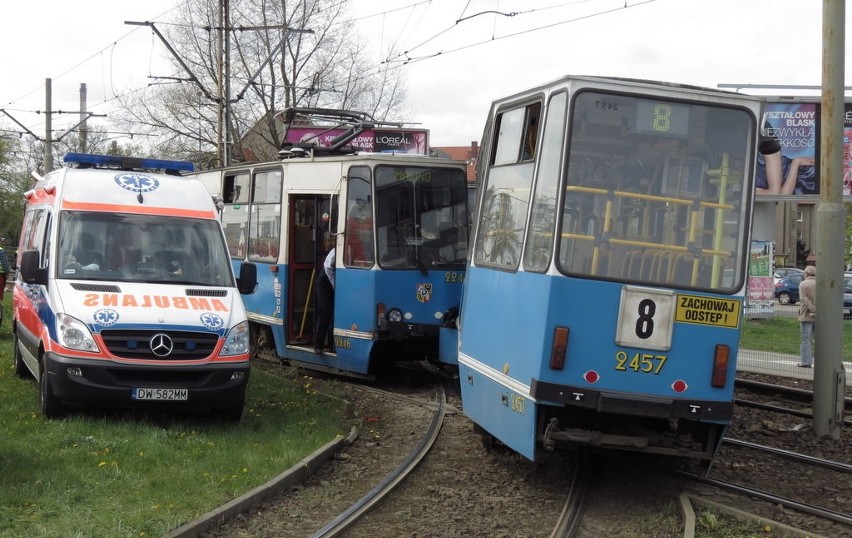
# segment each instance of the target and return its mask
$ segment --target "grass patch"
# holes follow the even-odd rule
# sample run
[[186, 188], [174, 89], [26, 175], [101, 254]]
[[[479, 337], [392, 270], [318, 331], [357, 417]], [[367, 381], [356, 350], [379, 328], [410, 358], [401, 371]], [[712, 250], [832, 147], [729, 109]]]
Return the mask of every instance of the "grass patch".
[[65, 420], [45, 421], [38, 409], [36, 380], [14, 377], [9, 308], [11, 297], [4, 301], [4, 321], [0, 333], [0, 398], [4, 407], [0, 421], [0, 535], [12, 537], [67, 536], [160, 536], [271, 479], [343, 432], [343, 401], [317, 395], [311, 388], [310, 378], [294, 381], [266, 374], [255, 367], [251, 373], [245, 414], [239, 424], [225, 423], [204, 414], [91, 411], [75, 413]]
[[764, 522], [753, 520], [742, 520], [730, 515], [707, 508], [696, 512], [695, 538], [792, 538], [796, 535], [775, 528]]
[[[784, 317], [772, 317], [774, 318], [744, 320], [740, 340], [740, 348], [798, 355], [800, 350], [800, 323], [796, 318]], [[846, 350], [852, 350], [852, 322], [843, 322], [843, 337], [844, 361], [850, 361], [850, 355]]]

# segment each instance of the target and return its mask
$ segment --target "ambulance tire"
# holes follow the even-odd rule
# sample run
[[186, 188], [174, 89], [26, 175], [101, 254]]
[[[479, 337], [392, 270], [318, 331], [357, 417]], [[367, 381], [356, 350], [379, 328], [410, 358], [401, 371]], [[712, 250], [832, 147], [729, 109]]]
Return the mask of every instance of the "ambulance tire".
[[14, 357], [14, 368], [16, 377], [24, 379], [32, 377], [31, 373], [24, 362], [20, 349], [17, 334], [13, 329], [12, 334], [12, 342]]
[[222, 420], [226, 422], [236, 423], [240, 421], [244, 410], [245, 401], [243, 401], [238, 404], [230, 407], [224, 408], [219, 411], [219, 415]]
[[43, 360], [40, 373], [39, 386], [40, 409], [44, 417], [50, 419], [59, 418], [63, 416], [65, 411], [65, 407], [56, 397], [53, 392], [48, 375], [45, 370]]

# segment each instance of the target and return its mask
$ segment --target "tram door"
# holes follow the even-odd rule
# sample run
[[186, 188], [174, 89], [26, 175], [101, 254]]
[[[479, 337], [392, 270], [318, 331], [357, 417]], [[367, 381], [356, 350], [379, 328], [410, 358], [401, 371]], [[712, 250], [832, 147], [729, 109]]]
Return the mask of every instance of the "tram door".
[[320, 195], [302, 195], [289, 197], [290, 211], [287, 275], [288, 289], [286, 295], [287, 299], [288, 343], [298, 345], [312, 342], [315, 322], [315, 292], [316, 278], [329, 249], [328, 238], [332, 237], [328, 232], [329, 197]]

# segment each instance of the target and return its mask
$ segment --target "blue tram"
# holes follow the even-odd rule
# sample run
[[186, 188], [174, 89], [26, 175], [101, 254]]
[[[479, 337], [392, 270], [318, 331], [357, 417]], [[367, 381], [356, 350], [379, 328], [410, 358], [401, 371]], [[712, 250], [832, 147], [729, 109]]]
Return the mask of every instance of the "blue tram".
[[487, 442], [498, 440], [533, 461], [538, 450], [587, 445], [689, 457], [711, 462], [733, 410], [733, 387], [747, 265], [756, 149], [761, 103], [758, 99], [726, 92], [654, 82], [588, 77], [567, 77], [494, 102], [487, 118], [477, 176], [479, 195], [459, 324], [459, 372], [464, 411], [474, 422]]
[[[326, 115], [288, 108], [293, 125], [299, 122], [297, 142], [286, 144], [280, 161], [244, 164], [199, 173], [196, 177], [223, 200], [221, 216], [234, 269], [245, 263], [257, 264], [257, 292], [243, 297], [249, 321], [254, 355], [336, 374], [370, 378], [382, 364], [403, 360], [441, 360], [439, 338], [445, 338], [443, 359], [454, 364], [457, 338], [455, 324], [463, 286], [469, 229], [467, 197], [466, 163], [424, 156], [422, 133], [385, 129], [380, 134], [371, 123], [351, 114], [328, 126], [323, 123]], [[332, 245], [337, 248], [332, 350], [314, 351], [315, 291], [318, 273]], [[409, 142], [416, 148], [361, 152], [357, 144], [380, 139]]]

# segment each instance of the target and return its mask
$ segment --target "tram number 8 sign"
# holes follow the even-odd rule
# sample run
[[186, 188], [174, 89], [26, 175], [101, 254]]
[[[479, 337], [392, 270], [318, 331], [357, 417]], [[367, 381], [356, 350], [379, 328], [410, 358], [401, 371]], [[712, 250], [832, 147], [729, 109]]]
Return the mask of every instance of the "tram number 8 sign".
[[624, 286], [622, 290], [620, 301], [616, 339], [616, 344], [622, 346], [665, 351], [671, 349], [671, 341], [675, 296], [673, 291], [628, 286]]

